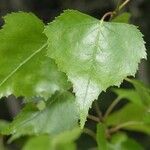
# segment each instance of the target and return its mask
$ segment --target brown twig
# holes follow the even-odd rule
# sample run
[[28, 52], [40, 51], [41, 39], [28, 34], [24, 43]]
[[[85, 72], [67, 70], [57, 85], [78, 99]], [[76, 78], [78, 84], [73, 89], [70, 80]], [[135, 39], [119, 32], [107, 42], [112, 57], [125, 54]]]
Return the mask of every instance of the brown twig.
[[120, 100], [120, 97], [117, 97], [108, 108], [106, 111], [106, 113], [104, 115], [103, 120], [105, 120], [112, 111], [116, 105], [117, 105]]
[[119, 11], [124, 7], [131, 1], [129, 0], [125, 0], [119, 7], [118, 9]]
[[90, 119], [96, 122], [100, 122], [100, 119], [97, 117], [92, 115], [88, 115], [88, 119]]
[[110, 12], [112, 11], [105, 13], [101, 19], [103, 21], [104, 21], [106, 17], [110, 16], [111, 19], [112, 17], [114, 12]]
[[92, 137], [95, 141], [96, 139], [96, 134], [91, 130], [87, 128], [84, 128], [83, 131], [85, 133]]
[[103, 120], [102, 113], [100, 109], [97, 101], [94, 101], [95, 109], [100, 121], [102, 122]]
[[131, 79], [127, 78], [125, 78], [126, 81], [131, 82]]
[[124, 7], [131, 1], [129, 0], [125, 0], [120, 6], [119, 5], [115, 11], [111, 11], [104, 14], [104, 15], [101, 19], [102, 23], [106, 18], [106, 17], [110, 16], [110, 20], [109, 18], [110, 21], [113, 17], [115, 15], [122, 9], [124, 8], [122, 7]]
[[136, 121], [128, 121], [130, 122], [126, 122], [116, 126], [117, 127], [110, 128], [108, 132], [110, 133], [108, 134], [110, 134], [114, 133], [123, 128], [131, 125], [137, 125], [138, 123], [138, 125], [143, 123]]

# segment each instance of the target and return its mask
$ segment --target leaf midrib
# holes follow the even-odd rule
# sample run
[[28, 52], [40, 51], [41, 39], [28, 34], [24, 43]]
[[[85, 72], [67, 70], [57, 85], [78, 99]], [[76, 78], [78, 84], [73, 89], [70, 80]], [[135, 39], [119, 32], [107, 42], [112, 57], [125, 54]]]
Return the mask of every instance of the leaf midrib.
[[98, 49], [99, 46], [98, 45], [100, 35], [101, 31], [100, 31], [102, 24], [100, 23], [98, 28], [98, 32], [96, 37], [95, 46], [92, 56], [92, 60], [89, 72], [90, 72], [89, 75], [89, 76], [86, 89], [85, 94], [83, 101], [85, 102], [86, 100], [89, 87], [91, 80], [91, 76], [93, 72], [94, 66], [96, 62], [95, 63], [96, 57], [96, 56]]

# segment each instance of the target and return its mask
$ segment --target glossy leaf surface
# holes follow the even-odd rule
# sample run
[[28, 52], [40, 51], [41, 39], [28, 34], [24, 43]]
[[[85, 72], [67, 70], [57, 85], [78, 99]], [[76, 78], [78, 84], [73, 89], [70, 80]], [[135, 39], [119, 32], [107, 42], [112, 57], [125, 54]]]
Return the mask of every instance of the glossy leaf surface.
[[80, 117], [80, 123], [82, 128], [86, 120], [86, 117], [93, 101], [97, 98], [101, 91], [106, 90], [110, 86], [115, 85], [119, 86], [122, 81], [126, 76], [135, 74], [138, 67], [138, 64], [142, 58], [146, 58], [146, 55], [144, 43], [142, 36], [139, 30], [135, 26], [122, 23], [114, 23], [104, 22], [92, 17], [74, 10], [67, 10], [46, 27], [45, 32], [48, 38], [48, 48], [47, 55], [55, 60], [60, 70], [66, 73], [69, 79], [73, 84], [73, 88], [76, 95], [76, 102], [78, 106]]

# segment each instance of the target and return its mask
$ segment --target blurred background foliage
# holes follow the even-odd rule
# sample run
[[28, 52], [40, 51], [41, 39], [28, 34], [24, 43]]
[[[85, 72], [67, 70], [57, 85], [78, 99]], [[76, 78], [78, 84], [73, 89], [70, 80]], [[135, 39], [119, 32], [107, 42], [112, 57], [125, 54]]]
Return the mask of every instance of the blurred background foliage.
[[[35, 14], [46, 23], [50, 22], [57, 16], [65, 9], [76, 9], [100, 19], [106, 12], [115, 10], [116, 6], [123, 0], [64, 0], [0, 0], [0, 26], [2, 26], [4, 22], [3, 21], [2, 16], [6, 15], [7, 13], [21, 11], [32, 12]], [[144, 40], [146, 41], [146, 45], [148, 56], [147, 61], [142, 61], [139, 66], [139, 70], [136, 76], [139, 80], [143, 81], [148, 86], [150, 82], [150, 27], [150, 0], [131, 0], [129, 3], [120, 13], [125, 12], [130, 12], [131, 16], [130, 22], [135, 25], [139, 26], [140, 29], [144, 36]], [[20, 101], [17, 100], [20, 98], [16, 98], [12, 95], [7, 98], [2, 98], [6, 101], [0, 101], [0, 119], [11, 120], [20, 110], [22, 106]], [[112, 100], [114, 100], [116, 96], [109, 88], [106, 92], [101, 94], [98, 102], [103, 114], [105, 112], [107, 107], [111, 104]], [[82, 134], [80, 138], [77, 141], [78, 149], [85, 150], [90, 148], [95, 147], [96, 143], [90, 136], [86, 134]], [[144, 149], [149, 150], [150, 148], [150, 137], [143, 133], [127, 131], [126, 133], [134, 138], [144, 146]], [[12, 150], [18, 150], [22, 144], [24, 140], [19, 140], [6, 147]], [[88, 127], [95, 131], [96, 127], [94, 122], [89, 119], [85, 127]], [[122, 108], [127, 102], [125, 99], [115, 107], [115, 110]], [[132, 85], [126, 82], [124, 82], [121, 87], [126, 88], [132, 88]], [[0, 150], [3, 150], [2, 142], [2, 138], [0, 136]], [[95, 114], [94, 109], [90, 109], [90, 114]], [[7, 124], [7, 122], [2, 122], [1, 125]], [[8, 137], [4, 138], [4, 141], [6, 141]], [[111, 125], [111, 117], [109, 122]]]

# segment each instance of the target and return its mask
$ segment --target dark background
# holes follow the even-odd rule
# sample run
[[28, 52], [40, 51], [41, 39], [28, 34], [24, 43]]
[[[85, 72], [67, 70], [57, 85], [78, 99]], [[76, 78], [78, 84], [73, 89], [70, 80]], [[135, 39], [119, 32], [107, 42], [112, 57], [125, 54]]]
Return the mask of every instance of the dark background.
[[[51, 21], [57, 16], [65, 9], [76, 9], [100, 19], [106, 12], [115, 10], [116, 6], [117, 6], [118, 2], [123, 2], [120, 0], [0, 0], [0, 26], [4, 25], [3, 24], [3, 21], [2, 16], [3, 16], [13, 11], [21, 11], [32, 12], [35, 14], [46, 23], [50, 22]], [[142, 62], [139, 67], [139, 70], [137, 74], [137, 78], [149, 85], [150, 81], [150, 25], [150, 0], [131, 0], [127, 6], [121, 11], [126, 11], [131, 13], [132, 17], [130, 22], [138, 26], [143, 34], [144, 34], [144, 38], [146, 42], [147, 51], [148, 55], [148, 60], [146, 61], [142, 61]], [[13, 116], [17, 115], [16, 114], [20, 109], [20, 104], [16, 101], [15, 97], [11, 96], [10, 98], [9, 96], [9, 102], [6, 98], [6, 101], [1, 101], [0, 104], [0, 119], [6, 119], [11, 120]], [[141, 134], [140, 134], [135, 133], [130, 135], [132, 136], [141, 142], [145, 147], [145, 149], [150, 150], [150, 141], [149, 137], [146, 136]], [[93, 147], [95, 145], [94, 141], [93, 141], [85, 135], [82, 135], [80, 139], [78, 142], [79, 147], [85, 146], [89, 148], [89, 147]], [[101, 99], [102, 99], [106, 102], [101, 106], [104, 110], [110, 102], [111, 96], [108, 89], [108, 92], [101, 95]], [[89, 121], [88, 125], [94, 128], [94, 125], [90, 122]], [[14, 149], [17, 149], [16, 145]]]

